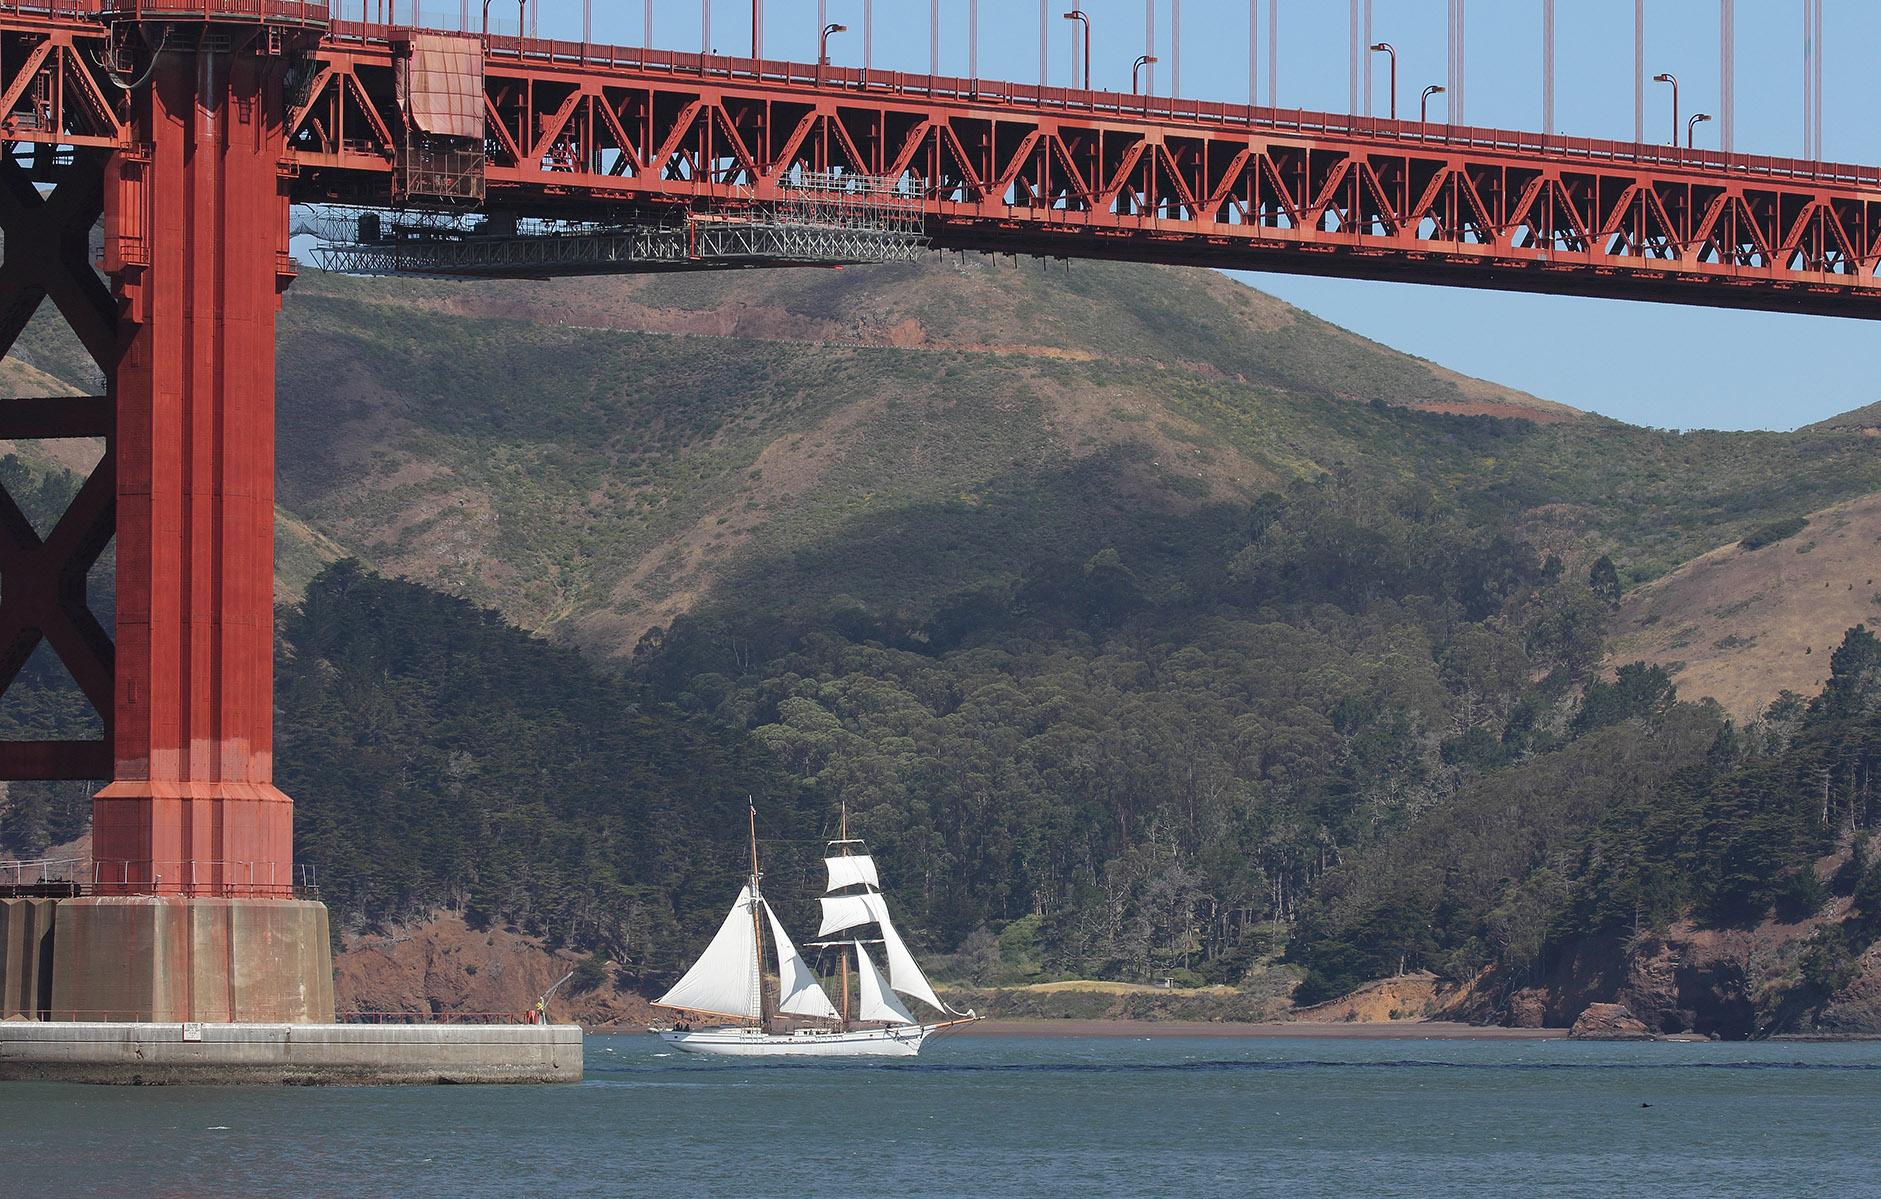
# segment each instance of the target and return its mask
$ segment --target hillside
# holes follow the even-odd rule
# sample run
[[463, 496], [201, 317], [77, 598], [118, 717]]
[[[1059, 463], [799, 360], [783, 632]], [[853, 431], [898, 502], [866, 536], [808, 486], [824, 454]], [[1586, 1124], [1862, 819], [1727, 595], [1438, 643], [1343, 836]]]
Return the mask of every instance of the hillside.
[[1830, 651], [1850, 626], [1881, 621], [1881, 493], [1856, 499], [1768, 529], [1764, 538], [1719, 547], [1625, 597], [1610, 658], [1615, 663], [1642, 660], [1668, 667], [1682, 694], [1715, 698], [1739, 721], [1755, 720], [1782, 691], [1813, 696], [1829, 676]]
[[281, 504], [374, 566], [495, 606], [519, 623], [610, 656], [627, 654], [648, 630], [720, 599], [745, 610], [787, 595], [798, 604], [917, 610], [958, 586], [1010, 582], [1013, 564], [1046, 550], [1088, 556], [1160, 514], [1178, 518], [1346, 466], [1454, 494], [1483, 520], [1513, 517], [1540, 546], [1576, 559], [1610, 553], [1629, 582], [1649, 579], [1774, 517], [1809, 511], [1881, 488], [1873, 444], [1839, 430], [1784, 435], [1674, 434], [1625, 427], [1466, 379], [1351, 336], [1211, 272], [1090, 264], [1049, 268], [937, 257], [914, 268], [467, 285], [307, 275], [290, 295], [283, 331]]
[[[759, 799], [780, 896], [803, 892], [838, 804], [884, 864], [922, 951], [952, 965], [955, 983], [1028, 986], [1057, 979], [1176, 980], [1319, 1000], [1368, 978], [1431, 971], [1449, 993], [1503, 999], [1584, 944], [1611, 949], [1615, 912], [1591, 904], [1593, 849], [1687, 884], [1638, 908], [1666, 930], [1728, 910], [1733, 921], [1810, 898], [1799, 864], [1858, 844], [1812, 807], [1779, 808], [1768, 779], [1861, 768], [1859, 711], [1740, 734], [1664, 671], [1611, 657], [1614, 622], [1699, 630], [1679, 648], [1725, 641], [1727, 578], [1700, 596], [1701, 554], [1764, 568], [1818, 533], [1844, 537], [1802, 556], [1851, 564], [1881, 470], [1865, 426], [1780, 434], [1666, 433], [1584, 416], [1382, 349], [1212, 273], [1087, 264], [1052, 268], [935, 258], [914, 268], [472, 285], [307, 275], [289, 297], [281, 340], [281, 529], [280, 775], [300, 804], [300, 855], [317, 863], [355, 959], [358, 1002], [396, 1005], [399, 986], [438, 987], [463, 1003], [511, 1001], [551, 967], [529, 954], [596, 952], [617, 961], [616, 986], [643, 992], [670, 978], [709, 928], [733, 873], [742, 796]], [[1711, 830], [1759, 818], [1784, 841], [1748, 866], [1718, 839], [1694, 848], [1625, 841], [1660, 801]], [[20, 848], [78, 834], [71, 796], [22, 787], [0, 803], [0, 839]], [[1819, 622], [1857, 709], [1870, 691], [1840, 609], [1801, 601], [1813, 579], [1781, 601]], [[86, 382], [56, 340], [34, 331], [18, 361], [68, 386]], [[57, 463], [20, 454], [5, 478], [52, 503], [65, 477]], [[467, 982], [477, 944], [508, 961], [506, 989]], [[1844, 911], [1857, 911], [1858, 862], [1834, 884]], [[971, 967], [989, 943], [1016, 976]], [[1686, 593], [1692, 614], [1639, 612]]]

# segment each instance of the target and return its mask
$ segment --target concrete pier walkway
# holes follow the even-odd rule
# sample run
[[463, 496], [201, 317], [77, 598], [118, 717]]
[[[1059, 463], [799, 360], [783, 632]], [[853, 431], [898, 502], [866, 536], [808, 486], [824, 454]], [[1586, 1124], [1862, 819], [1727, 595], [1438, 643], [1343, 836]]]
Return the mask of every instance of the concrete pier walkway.
[[31, 1080], [131, 1085], [218, 1084], [354, 1085], [463, 1083], [503, 1084], [580, 1082], [583, 1070], [583, 1034], [574, 1025], [409, 1025], [102, 1023], [0, 1021], [0, 1081]]

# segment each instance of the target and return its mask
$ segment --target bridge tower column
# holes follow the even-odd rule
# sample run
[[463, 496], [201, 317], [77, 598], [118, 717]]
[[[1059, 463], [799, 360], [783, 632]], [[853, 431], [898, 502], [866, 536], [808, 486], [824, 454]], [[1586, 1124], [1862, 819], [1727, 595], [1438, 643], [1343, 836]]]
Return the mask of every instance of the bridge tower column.
[[104, 170], [105, 266], [119, 304], [117, 360], [109, 378], [115, 417], [117, 602], [111, 781], [95, 798], [93, 816], [94, 895], [59, 905], [52, 1004], [55, 1018], [265, 1022], [327, 1022], [334, 1005], [325, 907], [296, 896], [290, 799], [272, 783], [275, 318], [289, 280], [285, 84], [318, 25], [298, 15], [325, 5], [231, 3], [219, 19], [215, 2], [176, 7], [193, 15], [155, 19], [133, 0], [106, 1], [130, 109], [131, 148], [113, 153]]

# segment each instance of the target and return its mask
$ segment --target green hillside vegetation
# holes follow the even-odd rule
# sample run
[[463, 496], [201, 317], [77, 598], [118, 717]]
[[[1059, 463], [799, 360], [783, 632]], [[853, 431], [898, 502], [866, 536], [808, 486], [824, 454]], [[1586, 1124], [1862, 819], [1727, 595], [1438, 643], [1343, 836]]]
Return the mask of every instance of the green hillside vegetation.
[[1672, 434], [1586, 418], [1465, 380], [1329, 327], [1210, 272], [1089, 264], [1049, 272], [937, 260], [916, 268], [536, 284], [450, 284], [308, 276], [290, 296], [282, 339], [282, 504], [369, 562], [503, 610], [513, 621], [607, 655], [627, 655], [645, 630], [715, 604], [746, 617], [788, 597], [818, 620], [832, 601], [921, 617], [960, 586], [1010, 586], [1041, 552], [1084, 557], [1214, 503], [1245, 503], [1290, 481], [1349, 467], [1381, 485], [1418, 480], [1487, 524], [1509, 523], [1548, 548], [1611, 556], [1629, 585], [1766, 524], [1881, 487], [1881, 458], [1859, 433]]
[[[1872, 774], [1881, 757], [1881, 640], [1858, 626], [1835, 652], [1831, 680], [1811, 702], [1788, 695], [1748, 729], [1732, 727], [1713, 706], [1678, 702], [1662, 669], [1640, 667], [1590, 690], [1577, 723], [1588, 731], [1576, 743], [1475, 781], [1452, 804], [1423, 816], [1392, 841], [1359, 854], [1328, 877], [1304, 911], [1290, 951], [1310, 971], [1298, 998], [1310, 1003], [1406, 965], [1463, 981], [1492, 966], [1509, 987], [1539, 980], [1557, 957], [1597, 941], [1616, 947], [1632, 936], [1687, 919], [1718, 927], [1750, 927], [1771, 916], [1793, 921], [1814, 914], [1832, 899], [1854, 897], [1854, 920], [1819, 930], [1800, 977], [1772, 1007], [1826, 1000], [1861, 951], [1881, 934], [1881, 868], [1870, 865], [1864, 848], [1879, 816], [1872, 802]], [[1847, 867], [1823, 883], [1813, 865], [1839, 846], [1855, 846]]]
[[296, 857], [317, 865], [322, 889], [342, 928], [380, 927], [451, 907], [479, 923], [502, 921], [561, 944], [599, 949], [635, 967], [668, 968], [717, 924], [744, 874], [746, 797], [761, 804], [766, 830], [785, 830], [790, 842], [764, 846], [778, 878], [802, 878], [819, 854], [799, 843], [821, 831], [821, 813], [753, 742], [652, 700], [565, 648], [548, 645], [461, 601], [409, 583], [383, 580], [345, 561], [324, 572], [282, 622], [278, 677], [278, 782], [297, 800]]
[[[1805, 863], [1868, 820], [1866, 803], [1833, 799], [1865, 772], [1874, 732], [1864, 642], [1852, 635], [1828, 697], [1740, 731], [1652, 667], [1597, 674], [1620, 592], [1719, 545], [1771, 536], [1832, 503], [1881, 490], [1881, 457], [1861, 429], [1676, 434], [1582, 416], [1389, 352], [1211, 273], [1080, 264], [1068, 273], [936, 260], [915, 268], [477, 286], [308, 275], [289, 297], [282, 337], [280, 466], [284, 573], [309, 584], [281, 613], [277, 763], [340, 928], [380, 927], [447, 906], [620, 959], [643, 989], [668, 980], [715, 925], [739, 878], [746, 796], [759, 803], [771, 891], [799, 919], [839, 806], [878, 853], [917, 945], [976, 981], [1073, 977], [1275, 985], [1273, 958], [1284, 951], [1310, 999], [1401, 967], [1529, 980], [1577, 943], [1687, 918], [1740, 922], [1811, 900]], [[18, 787], [0, 805], [0, 838], [18, 849], [76, 832], [82, 804]], [[55, 499], [57, 470], [21, 451], [0, 476]], [[1867, 942], [1859, 922], [1814, 956], [1820, 987]], [[77, 366], [36, 328], [21, 355], [54, 374]], [[61, 714], [37, 682], [17, 699], [16, 728]]]

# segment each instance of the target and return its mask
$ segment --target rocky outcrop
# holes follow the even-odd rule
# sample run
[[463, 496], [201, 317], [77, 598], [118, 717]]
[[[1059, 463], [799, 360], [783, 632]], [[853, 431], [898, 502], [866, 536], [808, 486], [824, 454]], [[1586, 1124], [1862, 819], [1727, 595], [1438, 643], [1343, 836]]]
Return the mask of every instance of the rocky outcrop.
[[[440, 913], [430, 920], [379, 935], [348, 938], [336, 960], [336, 1006], [343, 1019], [383, 1014], [398, 1018], [524, 1018], [541, 996], [581, 960], [580, 954], [547, 950], [539, 940], [504, 928], [473, 929], [456, 913]], [[611, 965], [599, 985], [577, 993], [564, 986], [549, 1004], [550, 1019], [591, 1028], [637, 1029], [646, 1027], [653, 1014], [644, 997], [618, 987], [618, 972]]]
[[1857, 972], [1854, 978], [1818, 1010], [1800, 1022], [1798, 1031], [1826, 1035], [1849, 1036], [1881, 1036], [1881, 942], [1877, 942], [1861, 955], [1857, 962]]
[[1602, 1040], [1634, 1040], [1651, 1039], [1654, 1035], [1647, 1025], [1621, 1004], [1597, 1003], [1588, 1006], [1575, 1021], [1568, 1035], [1575, 1039]]

